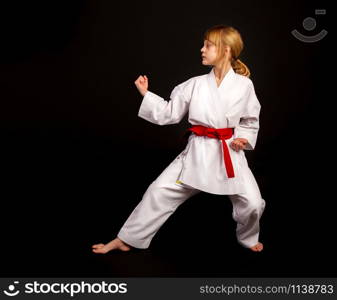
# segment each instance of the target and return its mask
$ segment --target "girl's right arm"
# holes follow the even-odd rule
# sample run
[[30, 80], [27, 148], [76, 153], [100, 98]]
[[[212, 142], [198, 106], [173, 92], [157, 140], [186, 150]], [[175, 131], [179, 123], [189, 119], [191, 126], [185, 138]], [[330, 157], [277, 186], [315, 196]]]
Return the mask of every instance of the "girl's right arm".
[[179, 123], [187, 112], [189, 108], [189, 97], [184, 93], [183, 84], [176, 86], [171, 93], [169, 102], [161, 97], [150, 91], [148, 91], [148, 80], [146, 76], [140, 76], [135, 82], [137, 87], [139, 91], [143, 96], [143, 100], [139, 109], [138, 116], [152, 123], [159, 125], [163, 125], [174, 124]]

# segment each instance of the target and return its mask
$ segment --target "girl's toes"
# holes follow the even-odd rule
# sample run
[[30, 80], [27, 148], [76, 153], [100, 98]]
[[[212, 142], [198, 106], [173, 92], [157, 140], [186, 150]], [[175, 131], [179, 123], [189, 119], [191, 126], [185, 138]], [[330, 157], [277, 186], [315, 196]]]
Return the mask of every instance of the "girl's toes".
[[106, 251], [101, 248], [97, 248], [99, 249], [93, 249], [93, 252], [98, 253], [103, 253], [103, 255]]
[[101, 243], [100, 244], [96, 244], [91, 247], [93, 248], [101, 248], [105, 245]]

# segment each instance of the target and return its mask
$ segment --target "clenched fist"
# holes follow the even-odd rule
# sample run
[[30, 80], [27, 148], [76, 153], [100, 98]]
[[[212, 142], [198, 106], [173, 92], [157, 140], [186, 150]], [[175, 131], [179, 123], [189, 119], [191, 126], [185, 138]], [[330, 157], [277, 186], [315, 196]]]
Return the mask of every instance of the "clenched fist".
[[237, 138], [235, 139], [234, 139], [230, 145], [232, 149], [238, 152], [240, 150], [244, 149], [246, 144], [248, 143], [248, 140], [243, 138]]
[[144, 96], [148, 89], [148, 77], [147, 79], [146, 75], [142, 76], [140, 75], [135, 82], [135, 84], [138, 90], [142, 96]]

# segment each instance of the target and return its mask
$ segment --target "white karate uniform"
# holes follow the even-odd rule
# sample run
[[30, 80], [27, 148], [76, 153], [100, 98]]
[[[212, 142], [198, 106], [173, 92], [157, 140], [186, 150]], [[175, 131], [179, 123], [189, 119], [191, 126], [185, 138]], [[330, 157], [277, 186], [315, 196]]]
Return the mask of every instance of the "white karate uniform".
[[169, 102], [148, 90], [145, 94], [139, 110], [138, 116], [154, 124], [163, 125], [179, 123], [188, 111], [189, 115], [188, 121], [193, 125], [200, 125], [212, 128], [234, 128], [234, 135], [226, 141], [231, 158], [235, 176], [229, 179], [224, 163], [223, 147], [220, 140], [203, 136], [198, 136], [192, 133], [189, 137], [187, 146], [147, 189], [139, 203], [124, 224], [117, 236], [131, 246], [138, 248], [148, 248], [153, 237], [166, 220], [177, 208], [181, 204], [191, 196], [201, 191], [222, 195], [228, 195], [233, 205], [233, 217], [237, 224], [236, 234], [239, 243], [245, 247], [251, 247], [257, 244], [259, 235], [259, 221], [265, 207], [265, 202], [261, 195], [256, 181], [249, 167], [243, 150], [237, 152], [230, 147], [230, 143], [236, 138], [244, 138], [248, 140], [245, 150], [254, 150], [259, 128], [259, 115], [261, 106], [256, 96], [252, 82], [248, 77], [237, 74], [231, 67], [218, 87], [215, 80], [214, 68], [207, 74], [193, 77], [173, 88]]

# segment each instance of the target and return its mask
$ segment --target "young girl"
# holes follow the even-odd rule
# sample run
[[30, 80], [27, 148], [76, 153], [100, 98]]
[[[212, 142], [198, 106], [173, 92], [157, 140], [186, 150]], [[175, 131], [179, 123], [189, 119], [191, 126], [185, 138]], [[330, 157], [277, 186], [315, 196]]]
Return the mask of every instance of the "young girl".
[[190, 133], [186, 147], [147, 189], [139, 203], [121, 228], [116, 238], [106, 244], [97, 244], [92, 246], [93, 253], [105, 253], [116, 248], [127, 252], [131, 247], [147, 249], [153, 237], [170, 215], [186, 200], [200, 191], [222, 195], [228, 195], [233, 205], [233, 218], [237, 223], [236, 234], [238, 242], [243, 246], [257, 252], [263, 250], [263, 244], [259, 242], [259, 221], [265, 207], [265, 202], [261, 195], [256, 181], [249, 167], [243, 150], [253, 150], [256, 143], [259, 125], [260, 104], [256, 96], [252, 81], [248, 78], [250, 73], [247, 67], [238, 58], [243, 48], [243, 43], [239, 32], [231, 26], [217, 25], [204, 32], [204, 44], [201, 50], [203, 65], [213, 66], [208, 74], [193, 77], [175, 87], [168, 101], [148, 90], [148, 78], [140, 75], [134, 83], [143, 97], [138, 116], [154, 124], [163, 125], [179, 123], [186, 113], [189, 112]]

